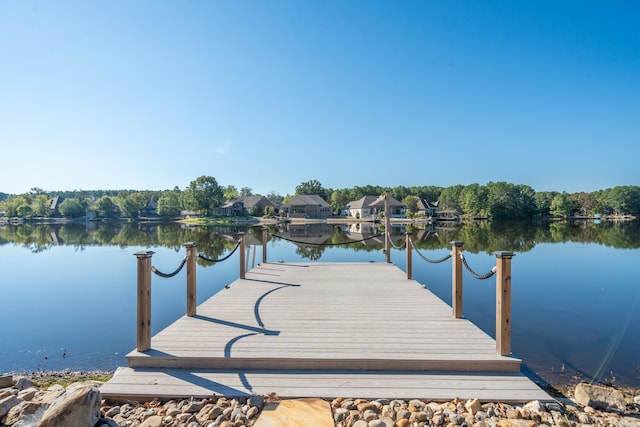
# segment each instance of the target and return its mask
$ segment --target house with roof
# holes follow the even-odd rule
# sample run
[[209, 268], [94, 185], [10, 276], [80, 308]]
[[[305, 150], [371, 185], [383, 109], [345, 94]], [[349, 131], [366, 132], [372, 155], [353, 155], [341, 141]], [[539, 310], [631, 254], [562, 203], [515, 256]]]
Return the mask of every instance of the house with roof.
[[226, 216], [246, 216], [250, 215], [255, 216], [260, 216], [264, 215], [268, 207], [272, 208], [275, 213], [276, 207], [270, 200], [263, 196], [242, 196], [229, 200], [218, 209], [219, 215]]
[[426, 217], [434, 218], [438, 216], [439, 209], [438, 205], [440, 201], [429, 202], [425, 199], [420, 199], [417, 205], [418, 207], [418, 212], [423, 214]]
[[317, 195], [299, 195], [294, 197], [282, 205], [281, 210], [281, 214], [283, 217], [290, 218], [325, 219], [331, 216], [332, 207], [323, 199]]
[[[384, 213], [386, 208], [385, 196], [364, 196], [363, 198], [348, 203], [344, 211], [345, 215], [360, 219], [377, 218], [380, 213]], [[390, 213], [390, 218], [406, 218], [407, 206], [390, 196], [389, 195]]]
[[60, 205], [61, 205], [64, 200], [65, 199], [61, 196], [54, 196], [53, 198], [49, 199], [49, 216], [52, 217], [60, 217], [62, 216], [59, 210]]
[[157, 202], [148, 202], [146, 206], [141, 209], [140, 209], [138, 213], [140, 218], [150, 218], [157, 217], [158, 215], [158, 206]]
[[371, 205], [378, 200], [377, 196], [368, 195], [361, 198], [355, 201], [349, 202], [345, 207], [343, 211], [344, 215], [359, 219], [366, 219], [375, 218], [377, 215], [377, 210]]

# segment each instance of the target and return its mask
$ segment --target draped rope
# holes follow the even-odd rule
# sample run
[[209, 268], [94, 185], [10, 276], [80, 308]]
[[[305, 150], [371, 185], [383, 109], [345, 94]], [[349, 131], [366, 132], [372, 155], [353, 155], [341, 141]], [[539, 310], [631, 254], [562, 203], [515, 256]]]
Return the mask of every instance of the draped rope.
[[436, 264], [446, 261], [452, 257], [452, 253], [451, 252], [445, 256], [439, 259], [435, 260], [430, 259], [423, 255], [415, 246], [412, 241], [412, 246], [415, 251], [419, 256], [420, 258], [429, 263]]
[[488, 273], [481, 275], [473, 271], [468, 264], [463, 254], [462, 253], [460, 254], [463, 264], [468, 272], [475, 278], [479, 280], [484, 280], [489, 278], [493, 276], [496, 272], [498, 268], [494, 266]]
[[375, 235], [365, 238], [358, 240], [353, 240], [348, 242], [338, 243], [312, 243], [296, 240], [273, 234], [269, 234], [272, 236], [289, 242], [307, 245], [314, 246], [337, 246], [346, 245], [363, 242], [369, 240], [379, 237], [381, 235]]
[[181, 271], [189, 257], [190, 256], [186, 255], [176, 270], [171, 273], [164, 273], [158, 270], [157, 269], [157, 268], [153, 266], [151, 267], [151, 271], [157, 275], [164, 278], [170, 278], [176, 275]]
[[240, 241], [239, 240], [236, 244], [236, 245], [232, 251], [230, 253], [223, 257], [218, 259], [212, 259], [205, 256], [199, 253], [198, 254], [198, 258], [207, 262], [214, 263], [216, 263], [224, 261], [229, 258], [233, 255], [240, 245]]
[[390, 233], [386, 233], [387, 237], [388, 238], [391, 245], [396, 249], [404, 249], [404, 248], [406, 245], [407, 244], [398, 246], [394, 244], [392, 239]]

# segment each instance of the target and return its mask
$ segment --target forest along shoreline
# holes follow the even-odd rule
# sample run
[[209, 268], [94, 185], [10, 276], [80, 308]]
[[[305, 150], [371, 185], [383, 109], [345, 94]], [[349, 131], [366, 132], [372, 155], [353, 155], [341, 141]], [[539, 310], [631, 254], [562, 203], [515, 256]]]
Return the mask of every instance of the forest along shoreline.
[[[281, 399], [275, 394], [237, 398], [213, 395], [210, 399], [187, 399], [153, 400], [145, 402], [116, 402], [102, 399], [98, 388], [112, 376], [112, 372], [96, 371], [85, 372], [66, 370], [62, 371], [0, 374], [0, 426], [14, 426], [37, 425], [43, 427], [69, 424], [71, 416], [75, 422], [87, 420], [82, 424], [99, 427], [172, 425], [177, 426], [237, 427], [254, 425], [265, 407], [271, 408]], [[398, 400], [391, 397], [372, 400], [352, 397], [339, 397], [329, 400], [318, 399], [329, 410], [336, 426], [379, 427], [393, 426], [466, 425], [479, 427], [490, 426], [583, 425], [640, 426], [640, 389], [617, 389], [610, 386], [568, 383], [555, 389], [547, 386], [546, 390], [555, 398], [554, 402], [531, 402], [515, 405], [498, 402], [481, 402], [476, 399], [444, 401], [432, 401], [424, 399]]]

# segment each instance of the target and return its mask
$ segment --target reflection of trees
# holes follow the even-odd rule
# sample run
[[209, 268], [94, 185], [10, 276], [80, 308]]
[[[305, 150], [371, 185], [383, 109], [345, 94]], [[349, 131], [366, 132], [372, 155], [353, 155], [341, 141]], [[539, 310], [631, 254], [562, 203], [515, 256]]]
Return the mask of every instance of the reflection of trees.
[[[248, 244], [261, 244], [263, 229], [259, 227], [186, 227], [176, 223], [144, 225], [133, 223], [102, 223], [88, 228], [85, 224], [72, 223], [58, 224], [32, 224], [6, 225], [0, 228], [0, 244], [16, 244], [38, 253], [56, 245], [71, 245], [80, 248], [95, 245], [118, 245], [123, 248], [130, 246], [163, 246], [181, 252], [185, 242], [197, 242], [197, 250], [208, 258], [217, 259], [233, 249], [241, 233], [245, 233]], [[501, 251], [525, 252], [531, 250], [539, 242], [557, 243], [570, 242], [597, 243], [617, 248], [640, 248], [640, 221], [631, 221], [619, 223], [605, 222], [598, 224], [591, 221], [559, 222], [536, 224], [521, 222], [480, 221], [449, 228], [442, 228], [435, 225], [414, 225], [406, 228], [413, 232], [413, 244], [419, 249], [432, 250], [451, 247], [450, 241], [463, 241], [465, 250], [473, 253]], [[375, 251], [384, 248], [383, 230], [370, 229], [355, 229], [350, 226], [333, 226], [324, 224], [320, 227], [314, 226], [303, 229], [270, 228], [267, 232], [300, 241], [296, 250], [301, 257], [312, 260], [318, 260], [326, 248], [326, 244], [338, 245], [346, 250], [363, 251]], [[404, 229], [393, 229], [391, 234], [395, 246], [404, 245]]]
[[311, 260], [311, 261], [315, 261], [321, 258], [321, 257], [324, 252], [325, 246], [298, 246], [295, 251], [300, 257]]

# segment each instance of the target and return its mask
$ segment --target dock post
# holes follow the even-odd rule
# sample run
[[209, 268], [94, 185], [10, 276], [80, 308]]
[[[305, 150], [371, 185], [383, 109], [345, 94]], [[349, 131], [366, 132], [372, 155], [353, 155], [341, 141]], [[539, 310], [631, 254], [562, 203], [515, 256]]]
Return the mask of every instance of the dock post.
[[410, 280], [412, 279], [412, 245], [411, 240], [412, 232], [407, 232], [406, 235], [406, 249], [407, 253], [406, 257], [407, 271], [407, 279]]
[[196, 263], [197, 259], [196, 244], [195, 242], [189, 242], [184, 244], [186, 248], [188, 257], [187, 262], [187, 290], [186, 288], [187, 296], [187, 316], [192, 317], [196, 316], [196, 296], [197, 292], [196, 285]]
[[245, 237], [244, 233], [240, 233], [240, 245], [239, 249], [240, 253], [240, 279], [245, 279], [246, 275], [245, 262], [245, 241], [244, 237]]
[[461, 257], [463, 248], [463, 242], [459, 241], [451, 241], [452, 249], [452, 298], [453, 318], [463, 318], [463, 302], [462, 271], [462, 261]]
[[391, 225], [390, 206], [390, 202], [389, 191], [385, 191], [385, 233], [386, 237], [385, 242], [385, 257], [386, 263], [391, 263]]
[[262, 263], [265, 264], [267, 263], [267, 252], [268, 234], [265, 228], [262, 231]]
[[151, 347], [151, 259], [154, 251], [139, 251], [134, 254], [137, 258], [137, 351], [142, 352], [149, 350]]
[[511, 356], [511, 260], [515, 253], [502, 251], [503, 252], [495, 252], [496, 258], [496, 353], [503, 356]]

